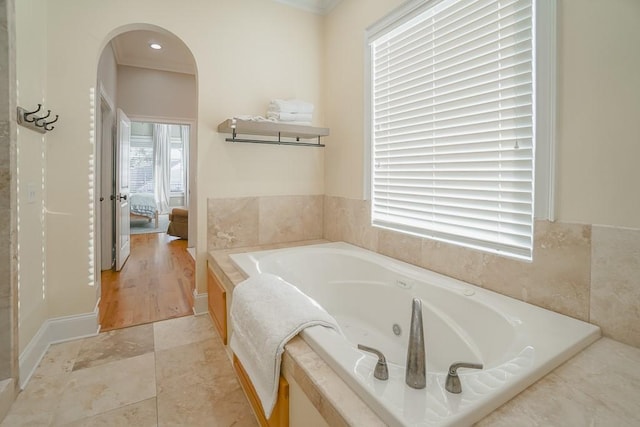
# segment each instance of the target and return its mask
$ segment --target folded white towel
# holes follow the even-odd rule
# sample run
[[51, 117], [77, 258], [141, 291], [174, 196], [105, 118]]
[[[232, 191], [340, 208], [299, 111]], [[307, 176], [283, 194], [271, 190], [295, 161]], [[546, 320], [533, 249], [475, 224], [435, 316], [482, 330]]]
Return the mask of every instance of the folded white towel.
[[268, 109], [275, 112], [302, 113], [313, 113], [314, 109], [314, 105], [308, 102], [294, 99], [290, 100], [274, 99], [270, 102]]
[[298, 113], [278, 112], [268, 111], [267, 118], [273, 120], [291, 122], [312, 122], [312, 113]]
[[232, 118], [235, 119], [246, 121], [254, 121], [258, 122], [263, 121], [274, 121], [271, 119], [269, 119], [262, 116], [256, 115], [237, 115]]
[[280, 373], [280, 363], [285, 344], [303, 329], [316, 324], [340, 330], [337, 322], [319, 304], [292, 285], [279, 277], [268, 273], [262, 273], [251, 277], [235, 287], [230, 312], [230, 317], [233, 327], [233, 333], [230, 343], [231, 348], [240, 361], [249, 376], [261, 402], [266, 418], [269, 418], [275, 404]]

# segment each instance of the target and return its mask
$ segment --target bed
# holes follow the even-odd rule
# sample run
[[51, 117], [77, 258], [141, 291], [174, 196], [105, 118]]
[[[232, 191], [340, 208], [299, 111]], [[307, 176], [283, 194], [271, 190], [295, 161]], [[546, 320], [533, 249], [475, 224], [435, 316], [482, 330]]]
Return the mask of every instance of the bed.
[[158, 228], [158, 211], [154, 195], [151, 193], [135, 193], [130, 195], [130, 218], [135, 219], [146, 218], [148, 221], [155, 220], [155, 228]]

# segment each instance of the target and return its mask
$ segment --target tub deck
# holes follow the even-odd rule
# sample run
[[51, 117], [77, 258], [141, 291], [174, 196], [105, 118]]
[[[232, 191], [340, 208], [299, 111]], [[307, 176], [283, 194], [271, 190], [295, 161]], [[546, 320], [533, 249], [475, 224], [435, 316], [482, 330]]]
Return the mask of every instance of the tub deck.
[[[480, 426], [511, 425], [533, 425], [537, 424], [574, 426], [591, 425], [631, 425], [640, 422], [640, 390], [637, 386], [640, 382], [640, 350], [607, 338], [602, 338], [476, 424]], [[282, 368], [283, 373], [295, 379], [314, 406], [330, 426], [384, 426], [383, 422], [301, 338], [296, 337], [286, 347]], [[209, 253], [210, 266], [230, 289], [244, 279], [243, 274], [236, 269], [228, 255], [234, 253], [324, 243], [316, 240], [312, 241], [255, 247], [213, 251]]]

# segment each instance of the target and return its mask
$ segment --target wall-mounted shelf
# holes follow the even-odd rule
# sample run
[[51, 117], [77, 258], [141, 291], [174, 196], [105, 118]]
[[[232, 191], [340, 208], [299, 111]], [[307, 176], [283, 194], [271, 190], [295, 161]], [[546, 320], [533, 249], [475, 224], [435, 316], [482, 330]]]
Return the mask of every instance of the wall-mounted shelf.
[[[329, 129], [306, 125], [290, 124], [280, 122], [262, 121], [256, 121], [236, 119], [228, 119], [218, 125], [218, 132], [232, 134], [231, 138], [224, 139], [229, 142], [253, 143], [287, 145], [294, 145], [318, 147], [326, 146], [320, 142], [320, 138], [329, 135]], [[277, 137], [277, 140], [248, 139], [238, 138], [238, 135], [252, 135], [272, 137]], [[317, 143], [299, 141], [302, 139], [317, 139]], [[281, 138], [293, 138], [292, 142]]]

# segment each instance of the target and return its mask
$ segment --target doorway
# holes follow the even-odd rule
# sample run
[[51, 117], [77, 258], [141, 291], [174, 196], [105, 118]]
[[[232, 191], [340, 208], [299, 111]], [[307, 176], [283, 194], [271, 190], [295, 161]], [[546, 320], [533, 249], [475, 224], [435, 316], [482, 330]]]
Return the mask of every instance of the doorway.
[[[176, 237], [188, 238], [187, 233], [177, 233], [177, 221], [181, 218], [175, 218], [171, 214], [174, 207], [189, 211], [189, 150], [191, 125], [187, 123], [164, 123], [137, 121], [133, 120], [131, 124], [130, 153], [129, 157], [130, 221], [130, 234], [166, 233]], [[172, 227], [168, 231], [170, 215], [173, 218]]]
[[[101, 330], [107, 330], [192, 314], [195, 280], [194, 261], [187, 248], [196, 246], [195, 237], [196, 216], [195, 201], [195, 165], [193, 153], [196, 148], [197, 91], [194, 59], [187, 47], [174, 35], [155, 27], [151, 30], [123, 31], [109, 42], [102, 53], [98, 68], [98, 87], [105, 102], [101, 102], [97, 150], [99, 203], [96, 208], [97, 220], [102, 226], [96, 244], [96, 252], [102, 274], [98, 270], [100, 300], [99, 309]], [[181, 239], [166, 234], [172, 209], [180, 207], [188, 213], [188, 234]], [[130, 148], [120, 150], [122, 135], [115, 112], [120, 110], [130, 118], [130, 130], [126, 138]], [[126, 262], [118, 257], [117, 242], [130, 241], [130, 256]], [[131, 166], [119, 167], [125, 157]], [[124, 175], [126, 186], [116, 184]], [[126, 206], [127, 215], [120, 215]], [[122, 230], [127, 231], [127, 236], [121, 236]], [[158, 51], [151, 45], [162, 46]]]

